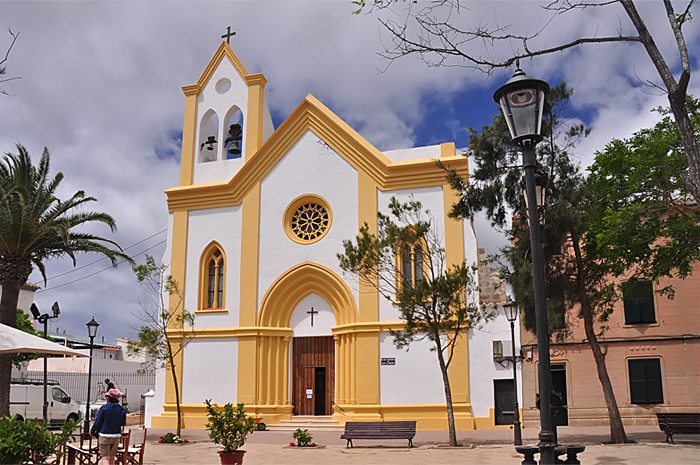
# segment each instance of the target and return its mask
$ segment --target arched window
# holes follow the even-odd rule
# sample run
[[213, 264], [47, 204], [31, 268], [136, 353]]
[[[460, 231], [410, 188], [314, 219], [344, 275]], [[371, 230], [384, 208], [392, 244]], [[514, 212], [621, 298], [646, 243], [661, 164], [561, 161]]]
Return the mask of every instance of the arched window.
[[225, 307], [225, 257], [221, 249], [217, 244], [213, 243], [203, 253], [201, 262], [200, 281], [201, 285], [200, 290], [199, 309], [219, 309]]
[[401, 247], [400, 252], [397, 256], [397, 270], [400, 272], [401, 276], [397, 278], [399, 286], [397, 286], [400, 290], [404, 287], [413, 288], [416, 283], [425, 279], [425, 268], [426, 264], [424, 259], [425, 249], [424, 241], [420, 238], [412, 242], [406, 243]]
[[216, 161], [217, 159], [217, 148], [219, 133], [219, 120], [218, 115], [211, 109], [204, 114], [200, 124], [199, 143], [197, 147], [198, 155], [198, 159], [201, 163]]

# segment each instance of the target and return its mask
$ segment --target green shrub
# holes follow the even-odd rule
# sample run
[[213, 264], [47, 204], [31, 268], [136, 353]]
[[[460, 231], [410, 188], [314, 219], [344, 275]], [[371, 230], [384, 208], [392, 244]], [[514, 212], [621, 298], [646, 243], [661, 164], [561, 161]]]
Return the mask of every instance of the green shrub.
[[306, 447], [313, 446], [316, 445], [312, 443], [313, 437], [308, 431], [308, 429], [303, 429], [299, 428], [293, 432], [293, 438], [298, 442], [295, 444], [299, 447]]
[[256, 426], [255, 421], [250, 417], [246, 416], [243, 403], [238, 403], [236, 410], [231, 403], [225, 404], [222, 410], [217, 410], [218, 405], [214, 404], [212, 405], [210, 400], [205, 400], [208, 422], [206, 427], [213, 442], [222, 446], [224, 452], [231, 452], [237, 450], [245, 444], [247, 435], [255, 430]]
[[21, 422], [17, 416], [9, 417], [5, 416], [0, 421], [0, 464], [19, 464], [31, 462], [36, 463], [45, 463], [49, 457], [55, 456], [59, 462], [62, 455], [60, 448], [73, 438], [72, 434], [78, 426], [77, 422], [67, 421], [60, 432], [53, 433], [49, 431], [43, 421], [36, 419], [27, 419]]

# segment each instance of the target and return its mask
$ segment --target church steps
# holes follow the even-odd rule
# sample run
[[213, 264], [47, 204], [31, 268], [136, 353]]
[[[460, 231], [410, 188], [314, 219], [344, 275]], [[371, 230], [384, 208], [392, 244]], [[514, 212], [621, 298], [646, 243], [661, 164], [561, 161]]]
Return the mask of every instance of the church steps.
[[311, 431], [344, 431], [344, 427], [340, 425], [337, 421], [332, 420], [330, 416], [293, 416], [291, 420], [281, 420], [280, 424], [275, 424], [267, 425], [267, 429], [274, 431], [294, 431], [299, 428]]

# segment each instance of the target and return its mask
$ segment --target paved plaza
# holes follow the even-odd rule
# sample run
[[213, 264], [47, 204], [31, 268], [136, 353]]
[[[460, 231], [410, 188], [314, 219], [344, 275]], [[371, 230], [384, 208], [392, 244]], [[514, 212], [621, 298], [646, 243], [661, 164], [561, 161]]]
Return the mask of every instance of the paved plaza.
[[[471, 430], [458, 432], [458, 440], [463, 446], [459, 448], [444, 447], [448, 443], [447, 431], [419, 431], [414, 440], [415, 448], [408, 449], [406, 440], [356, 440], [354, 449], [346, 449], [344, 440], [339, 439], [340, 432], [312, 432], [315, 442], [324, 447], [316, 449], [300, 449], [287, 446], [292, 441], [291, 432], [275, 431], [256, 432], [250, 436], [244, 448], [247, 452], [244, 461], [244, 465], [331, 464], [365, 465], [380, 464], [419, 465], [448, 464], [520, 464], [523, 457], [515, 453], [513, 446], [508, 443], [512, 440], [512, 430]], [[676, 444], [667, 444], [663, 433], [656, 426], [626, 427], [627, 435], [635, 443], [622, 445], [605, 444], [609, 441], [609, 429], [605, 427], [592, 427], [582, 428], [564, 427], [559, 429], [559, 442], [563, 444], [584, 444], [588, 448], [579, 457], [583, 465], [651, 465], [700, 464], [700, 436], [685, 435], [675, 437]], [[169, 430], [149, 429], [144, 463], [155, 464], [219, 464], [218, 447], [211, 442], [205, 430], [183, 430], [183, 436], [192, 442], [183, 445], [157, 444], [158, 438]], [[523, 429], [523, 443], [536, 444], [538, 429]]]

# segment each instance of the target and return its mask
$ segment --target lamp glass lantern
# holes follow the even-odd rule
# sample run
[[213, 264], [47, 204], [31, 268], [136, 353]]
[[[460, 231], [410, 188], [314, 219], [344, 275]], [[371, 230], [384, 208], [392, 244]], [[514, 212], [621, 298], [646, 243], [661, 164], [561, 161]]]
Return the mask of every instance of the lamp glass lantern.
[[550, 87], [545, 81], [539, 80], [526, 75], [519, 67], [511, 79], [498, 89], [494, 95], [494, 101], [500, 105], [507, 123], [513, 142], [520, 144], [527, 140], [537, 142], [542, 139], [541, 132], [543, 108], [546, 95]]
[[86, 325], [88, 329], [88, 334], [90, 338], [94, 338], [96, 336], [98, 328], [101, 325], [95, 321], [94, 316]]
[[508, 300], [503, 306], [506, 317], [509, 322], [513, 322], [517, 319], [518, 315], [518, 308], [514, 301]]

